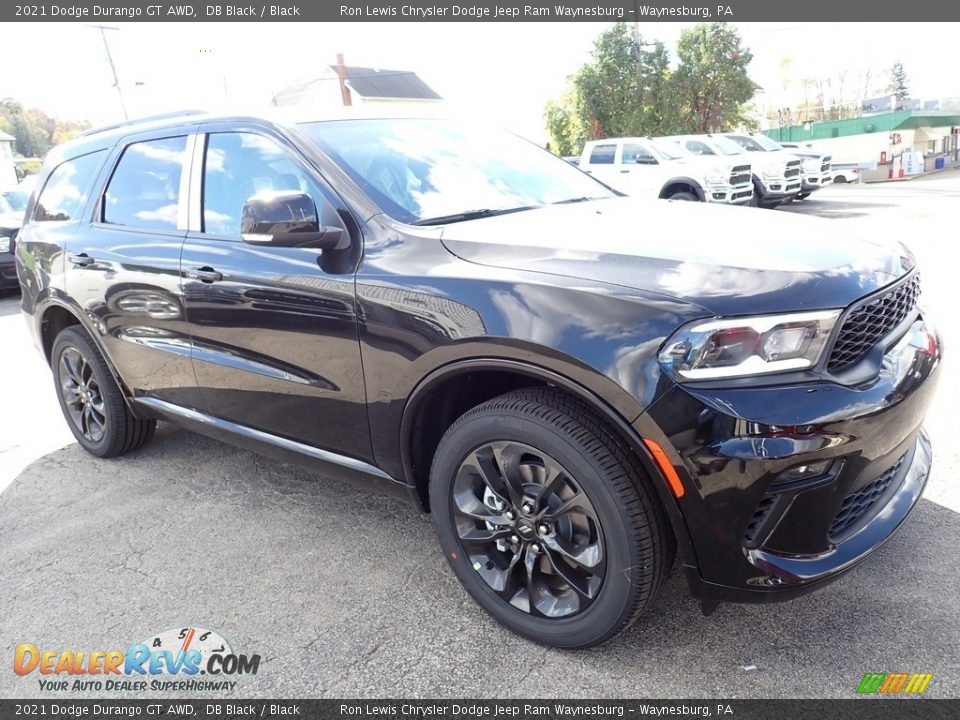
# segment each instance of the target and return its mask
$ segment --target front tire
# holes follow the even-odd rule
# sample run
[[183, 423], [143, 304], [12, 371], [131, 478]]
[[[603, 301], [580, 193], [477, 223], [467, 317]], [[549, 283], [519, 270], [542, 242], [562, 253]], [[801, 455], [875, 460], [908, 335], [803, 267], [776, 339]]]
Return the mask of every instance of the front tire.
[[684, 191], [680, 191], [673, 194], [669, 196], [668, 200], [679, 201], [691, 201], [696, 202], [700, 200], [692, 193]]
[[98, 457], [107, 458], [120, 455], [140, 447], [152, 437], [156, 424], [155, 420], [140, 419], [133, 415], [127, 406], [122, 393], [101, 354], [87, 333], [78, 326], [71, 326], [60, 332], [54, 341], [51, 356], [51, 365], [58, 398], [63, 414], [78, 443], [88, 452]]
[[468, 411], [449, 428], [440, 443], [431, 468], [430, 497], [433, 519], [445, 556], [468, 593], [502, 625], [534, 641], [555, 647], [580, 648], [600, 644], [625, 629], [648, 607], [661, 588], [673, 560], [674, 543], [660, 504], [636, 460], [599, 418], [582, 403], [553, 388], [531, 388], [508, 393]]

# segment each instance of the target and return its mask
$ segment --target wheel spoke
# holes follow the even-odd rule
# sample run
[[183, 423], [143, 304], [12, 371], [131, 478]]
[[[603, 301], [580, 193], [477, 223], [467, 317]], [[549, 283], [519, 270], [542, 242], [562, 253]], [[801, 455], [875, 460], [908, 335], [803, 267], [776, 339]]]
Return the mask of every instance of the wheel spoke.
[[482, 448], [469, 455], [461, 467], [461, 471], [464, 467], [472, 469], [501, 504], [506, 506], [511, 504], [511, 497], [506, 484], [496, 466], [493, 452], [486, 448]]
[[508, 537], [511, 533], [510, 527], [499, 527], [494, 529], [480, 528], [471, 528], [465, 531], [458, 531], [458, 535], [463, 542], [467, 544], [478, 545], [486, 545]]
[[543, 537], [543, 544], [550, 550], [575, 565], [591, 570], [598, 567], [603, 560], [602, 548], [599, 543], [592, 543], [584, 546], [572, 547], [566, 541], [554, 536]]
[[547, 549], [546, 554], [551, 567], [562, 579], [567, 585], [583, 597], [593, 600], [597, 588], [592, 587], [590, 580], [592, 576], [585, 577], [581, 575], [573, 568], [563, 560], [563, 556], [560, 556], [551, 549]]
[[578, 513], [586, 516], [597, 523], [596, 515], [591, 503], [582, 492], [579, 491], [555, 508], [548, 508], [542, 512], [543, 518], [550, 521], [555, 521], [569, 513]]
[[520, 461], [524, 453], [524, 449], [513, 443], [505, 442], [499, 442], [492, 445], [494, 455], [510, 500], [514, 506], [520, 506], [524, 498], [523, 480], [520, 469]]

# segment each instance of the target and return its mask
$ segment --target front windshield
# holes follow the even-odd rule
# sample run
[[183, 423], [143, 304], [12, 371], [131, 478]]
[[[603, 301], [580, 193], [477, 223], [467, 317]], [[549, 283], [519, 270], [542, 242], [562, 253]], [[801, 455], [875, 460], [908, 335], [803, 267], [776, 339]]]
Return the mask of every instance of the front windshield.
[[657, 139], [649, 141], [657, 151], [668, 159], [675, 160], [685, 158], [692, 154], [670, 141]]
[[13, 190], [0, 193], [0, 207], [5, 207], [4, 212], [21, 212], [25, 211], [30, 196], [29, 192], [21, 190]]
[[725, 155], [739, 155], [744, 153], [745, 149], [735, 142], [725, 137], [719, 136], [711, 136], [711, 142], [718, 151]]
[[504, 211], [593, 198], [612, 197], [611, 191], [567, 162], [514, 135], [469, 124], [437, 119], [365, 119], [307, 123], [300, 127], [385, 213], [403, 222], [411, 223], [479, 210]]
[[776, 142], [761, 134], [750, 136], [729, 136], [731, 140], [738, 144], [748, 151], [761, 152], [778, 151], [782, 149]]

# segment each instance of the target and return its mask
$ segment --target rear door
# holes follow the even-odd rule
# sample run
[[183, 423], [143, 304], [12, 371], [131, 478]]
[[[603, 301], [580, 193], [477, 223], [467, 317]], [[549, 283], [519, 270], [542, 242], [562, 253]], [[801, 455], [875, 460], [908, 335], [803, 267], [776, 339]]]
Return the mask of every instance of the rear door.
[[194, 133], [188, 128], [127, 137], [114, 148], [102, 174], [91, 224], [82, 228], [66, 242], [65, 286], [95, 328], [108, 355], [135, 396], [150, 396], [197, 408], [197, 389], [190, 356], [190, 342], [180, 283], [180, 256], [186, 232], [188, 182]]
[[[193, 341], [194, 365], [207, 412], [219, 418], [285, 438], [367, 461], [372, 460], [359, 343], [354, 277], [361, 250], [361, 238], [343, 203], [294, 146], [271, 128], [254, 125], [219, 124], [203, 128], [208, 132], [197, 147], [191, 191], [191, 228], [183, 253], [184, 288]], [[311, 195], [322, 225], [344, 228], [343, 248], [329, 250], [249, 244], [241, 238], [240, 221], [243, 204], [256, 193], [291, 189]]]

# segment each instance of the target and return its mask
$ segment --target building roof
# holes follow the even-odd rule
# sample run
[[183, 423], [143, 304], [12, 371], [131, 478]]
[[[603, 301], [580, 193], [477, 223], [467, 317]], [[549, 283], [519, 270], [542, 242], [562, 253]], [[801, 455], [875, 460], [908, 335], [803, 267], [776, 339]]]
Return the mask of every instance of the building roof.
[[836, 121], [812, 121], [808, 130], [804, 124], [764, 130], [764, 134], [778, 141], [799, 141], [819, 140], [882, 132], [888, 132], [926, 127], [947, 128], [960, 125], [960, 113], [953, 111], [905, 110]]
[[[352, 66], [345, 66], [348, 86], [360, 96], [366, 98], [430, 100], [438, 100], [443, 99], [423, 81], [415, 72]], [[337, 70], [336, 66], [327, 66], [336, 74]]]
[[12, 136], [2, 131], [0, 131], [0, 141], [5, 141], [14, 142], [15, 138]]
[[[442, 100], [441, 96], [426, 84], [415, 72], [409, 71], [351, 66], [345, 66], [347, 78], [346, 82], [351, 91], [364, 99], [434, 101]], [[301, 104], [310, 104], [317, 100], [328, 96], [337, 81], [337, 66], [329, 65], [329, 75], [288, 86], [275, 94], [274, 99], [276, 105], [281, 106]]]

